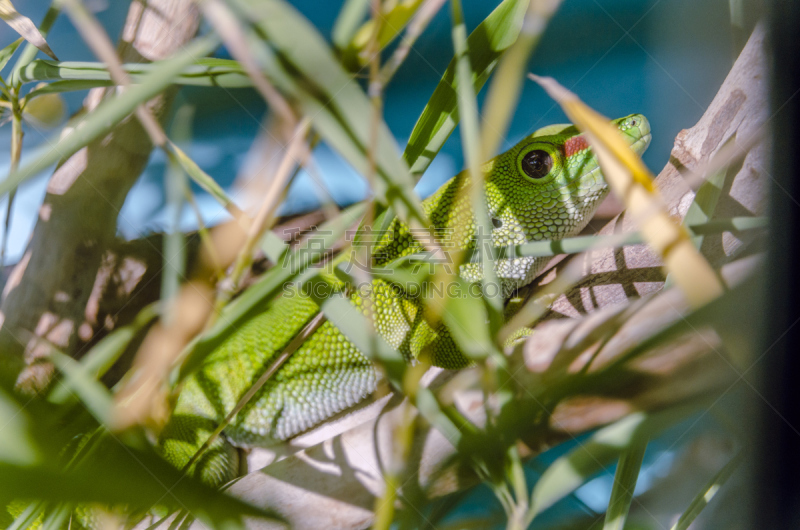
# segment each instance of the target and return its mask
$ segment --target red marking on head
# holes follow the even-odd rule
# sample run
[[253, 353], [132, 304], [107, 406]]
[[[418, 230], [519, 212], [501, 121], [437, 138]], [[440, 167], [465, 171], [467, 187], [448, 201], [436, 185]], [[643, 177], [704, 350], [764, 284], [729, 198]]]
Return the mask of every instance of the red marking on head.
[[564, 147], [565, 156], [569, 157], [578, 152], [588, 148], [589, 144], [583, 135], [579, 135], [570, 138], [565, 142]]

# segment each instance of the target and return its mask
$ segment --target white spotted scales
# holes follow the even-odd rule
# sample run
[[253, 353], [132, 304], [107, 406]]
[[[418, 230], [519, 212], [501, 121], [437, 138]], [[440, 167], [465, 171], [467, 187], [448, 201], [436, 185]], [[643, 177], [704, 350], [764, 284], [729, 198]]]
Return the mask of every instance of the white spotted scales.
[[[239, 467], [235, 447], [269, 446], [298, 434], [363, 400], [376, 389], [376, 374], [371, 362], [328, 321], [315, 330], [223, 430], [224, 435], [211, 444], [189, 470], [211, 484], [221, 484], [235, 477]], [[609, 189], [587, 142], [572, 125], [554, 125], [539, 130], [484, 165], [486, 200], [493, 227], [490, 240], [497, 247], [539, 240], [558, 239], [578, 234], [588, 222]], [[171, 418], [159, 438], [159, 451], [179, 469], [186, 465], [242, 397], [320, 309], [312, 299], [293, 287], [229, 336], [184, 383]], [[442, 323], [432, 327], [424, 318], [420, 300], [382, 280], [374, 279], [369, 297], [348, 293], [355, 309], [372, 315], [377, 332], [410, 362], [425, 349], [434, 365], [454, 370], [470, 364], [467, 358], [461, 354]], [[447, 182], [423, 204], [446, 250], [475, 247], [475, 227], [468, 195], [458, 191], [469, 182], [466, 171]], [[405, 225], [395, 218], [372, 250], [375, 267], [423, 250]], [[498, 260], [496, 270], [506, 298], [515, 289], [532, 281], [549, 259], [524, 257]], [[633, 115], [613, 121], [634, 150], [641, 154], [650, 142], [649, 124], [642, 115]], [[481, 281], [481, 263], [466, 263], [458, 271], [465, 281]], [[330, 292], [343, 293], [346, 285], [333, 274], [322, 276]]]

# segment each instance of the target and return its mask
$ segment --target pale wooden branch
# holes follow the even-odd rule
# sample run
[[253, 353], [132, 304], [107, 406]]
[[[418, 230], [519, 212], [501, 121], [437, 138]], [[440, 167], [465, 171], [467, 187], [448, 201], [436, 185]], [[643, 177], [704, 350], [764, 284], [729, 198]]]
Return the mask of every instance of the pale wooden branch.
[[[257, 505], [277, 511], [296, 528], [366, 528], [372, 523], [374, 501], [383, 493], [382, 471], [392, 458], [392, 431], [398, 420], [400, 399], [386, 397], [270, 451], [258, 450], [250, 455], [251, 468], [264, 467], [248, 474], [230, 487], [231, 492]], [[623, 354], [633, 344], [681, 318], [688, 311], [681, 294], [673, 290], [662, 291], [664, 278], [658, 258], [643, 244], [615, 250], [594, 252], [587, 264], [589, 274], [579, 285], [555, 302], [549, 317], [538, 324], [532, 339], [511, 358], [522, 370], [518, 383], [533, 390], [543, 383], [566, 381], [584, 368], [595, 370]], [[735, 375], [720, 340], [712, 330], [703, 329], [647, 353], [626, 366], [627, 377], [610, 388], [595, 388], [588, 394], [576, 393], [553, 404], [542, 404], [541, 420], [523, 437], [531, 455], [557, 442], [615, 420], [634, 410], [657, 410], [719, 392]], [[678, 134], [670, 162], [656, 180], [676, 219], [684, 216], [694, 195], [677, 169], [681, 167], [693, 169], [703, 167], [734, 134], [738, 145], [745, 145], [754, 134], [762, 134], [767, 121], [766, 61], [763, 28], [757, 28], [706, 113], [695, 126]], [[473, 485], [478, 481], [469, 466], [454, 458], [457, 452], [435, 428], [418, 428], [410, 465], [418, 471], [402, 490], [406, 500], [429, 500]], [[748, 152], [717, 207], [718, 217], [764, 213], [767, 184], [766, 147], [760, 143]], [[729, 284], [738, 283], [757, 266], [758, 257], [741, 257], [753, 247], [752, 236], [727, 234], [705, 240], [702, 251]], [[480, 425], [484, 408], [480, 392], [457, 393], [455, 402], [468, 418]], [[596, 359], [599, 343], [595, 331], [627, 310], [624, 321]], [[601, 233], [632, 229], [620, 215], [605, 226]]]
[[[17, 385], [24, 390], [33, 391], [45, 387], [53, 374], [52, 364], [40, 360], [44, 354], [41, 338], [78, 357], [80, 339], [90, 340], [96, 316], [91, 297], [105, 277], [99, 273], [104, 257], [114, 239], [119, 212], [130, 189], [147, 163], [152, 147], [148, 136], [134, 117], [130, 115], [106, 135], [61, 162], [51, 178], [32, 238], [22, 259], [9, 278], [3, 293], [0, 349], [7, 373], [21, 373]], [[195, 35], [199, 24], [199, 16], [193, 0], [136, 0], [131, 4], [118, 48], [122, 62], [142, 62], [163, 59], [177, 51]], [[146, 104], [152, 113], [163, 121], [169, 112], [175, 89], [169, 89]], [[92, 89], [84, 102], [83, 112], [90, 112], [105, 98], [113, 94], [117, 87]]]

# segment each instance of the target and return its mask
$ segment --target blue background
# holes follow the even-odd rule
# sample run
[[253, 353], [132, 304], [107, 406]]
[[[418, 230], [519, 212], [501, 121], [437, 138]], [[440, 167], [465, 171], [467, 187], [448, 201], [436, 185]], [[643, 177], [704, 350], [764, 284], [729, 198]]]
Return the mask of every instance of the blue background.
[[[644, 113], [651, 121], [654, 141], [643, 159], [656, 173], [666, 164], [675, 134], [695, 123], [715, 94], [734, 59], [727, 0], [566, 0], [546, 32], [528, 67], [531, 72], [554, 77], [601, 113], [614, 118], [636, 112]], [[183, 90], [179, 102], [196, 106], [190, 155], [223, 186], [230, 188], [262, 123], [265, 107], [259, 97], [249, 89], [192, 88]], [[385, 101], [385, 119], [402, 147], [452, 55], [449, 8], [446, 4], [422, 35], [387, 90]], [[148, 169], [131, 192], [119, 218], [119, 234], [128, 239], [167, 228], [163, 190], [164, 156], [155, 151]], [[537, 85], [527, 81], [504, 147], [511, 147], [520, 137], [546, 125], [566, 121], [562, 112]], [[30, 235], [50, 171], [22, 186], [15, 202], [6, 262], [18, 261]], [[342, 204], [362, 199], [367, 191], [364, 181], [324, 145], [315, 153], [315, 162], [333, 196]], [[464, 166], [458, 132], [452, 136], [418, 187], [424, 197]], [[59, 17], [47, 40], [62, 60], [95, 60], [66, 17]], [[293, 2], [326, 36], [330, 36], [340, 1], [301, 0]], [[303, 211], [316, 207], [318, 193], [308, 177], [303, 175], [294, 183], [282, 213]], [[111, 36], [119, 35], [129, 2], [92, 0], [86, 4], [97, 7], [97, 15]], [[463, 3], [468, 27], [473, 28], [497, 5], [495, 1], [474, 0]], [[205, 221], [212, 225], [227, 215], [211, 198], [197, 189]], [[47, 4], [39, 0], [15, 1], [18, 10], [38, 22], [43, 15]], [[27, 126], [24, 147], [26, 153], [55, 133]], [[66, 94], [70, 114], [79, 109], [85, 93]], [[10, 43], [17, 36], [5, 26], [0, 27], [0, 46]], [[187, 208], [181, 223], [184, 230], [196, 228], [196, 219]], [[10, 126], [0, 127], [0, 145], [8, 145]], [[7, 172], [8, 152], [0, 152], [0, 172]]]

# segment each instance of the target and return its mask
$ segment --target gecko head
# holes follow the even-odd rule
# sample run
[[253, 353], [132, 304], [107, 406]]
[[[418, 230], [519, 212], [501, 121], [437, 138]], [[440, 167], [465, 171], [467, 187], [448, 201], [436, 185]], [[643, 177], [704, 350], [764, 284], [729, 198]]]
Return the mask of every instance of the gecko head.
[[[546, 239], [559, 239], [577, 234], [584, 228], [609, 190], [608, 186], [600, 170], [596, 157], [585, 138], [575, 126], [568, 124], [546, 126], [525, 138], [511, 149], [489, 162], [486, 184], [489, 210], [493, 225], [492, 238], [495, 245], [502, 246]], [[634, 114], [613, 121], [627, 143], [640, 156], [649, 145], [651, 136], [649, 121], [641, 114]]]

